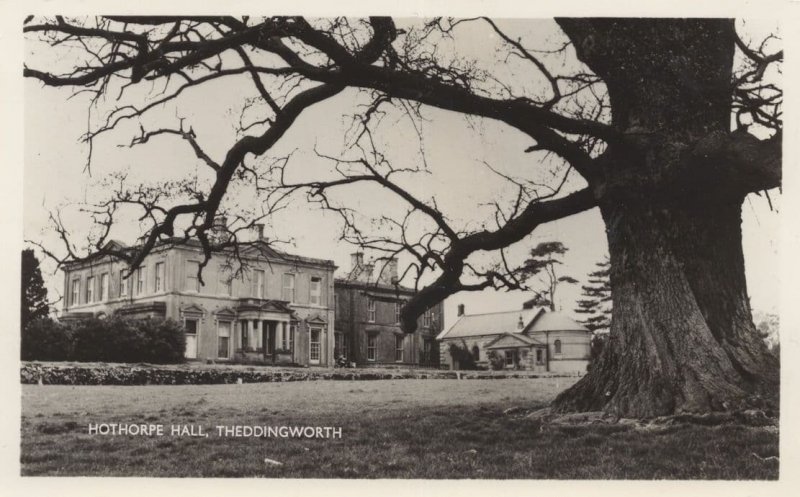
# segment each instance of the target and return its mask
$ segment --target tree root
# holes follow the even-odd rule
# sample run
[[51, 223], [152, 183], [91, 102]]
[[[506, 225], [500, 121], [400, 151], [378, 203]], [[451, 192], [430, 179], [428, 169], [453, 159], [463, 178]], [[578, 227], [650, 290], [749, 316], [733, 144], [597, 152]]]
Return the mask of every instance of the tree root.
[[535, 420], [547, 425], [558, 426], [617, 425], [626, 425], [636, 429], [651, 430], [684, 424], [690, 424], [708, 426], [735, 424], [747, 426], [778, 428], [779, 419], [773, 412], [756, 409], [751, 409], [701, 414], [693, 414], [687, 413], [644, 419], [622, 418], [600, 411], [596, 411], [573, 413], [561, 413], [554, 411], [550, 407], [533, 410], [518, 407], [504, 410], [504, 415]]

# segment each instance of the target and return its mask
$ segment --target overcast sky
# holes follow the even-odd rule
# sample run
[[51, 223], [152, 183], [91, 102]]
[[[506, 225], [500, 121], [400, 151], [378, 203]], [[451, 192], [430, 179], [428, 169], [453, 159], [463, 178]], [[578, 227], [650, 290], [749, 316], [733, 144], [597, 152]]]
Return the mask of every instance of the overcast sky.
[[[87, 95], [68, 99], [72, 90], [47, 88], [31, 78], [25, 82], [25, 126], [24, 214], [25, 237], [56, 248], [57, 240], [47, 224], [48, 211], [59, 208], [76, 233], [86, 228], [85, 220], [65, 205], [103, 197], [102, 181], [115, 172], [127, 171], [130, 182], [156, 183], [196, 176], [208, 179], [208, 172], [184, 142], [176, 138], [160, 138], [143, 147], [124, 148], [139, 125], [138, 121], [94, 142], [91, 176], [84, 170], [88, 149], [79, 139], [87, 127]], [[485, 162], [505, 174], [526, 179], [548, 179], [552, 165], [522, 152], [532, 141], [513, 129], [493, 121], [468, 119], [460, 114], [423, 108], [424, 121], [413, 123], [399, 115], [389, 115], [381, 126], [380, 145], [397, 167], [419, 165], [423, 158], [414, 124], [419, 127], [428, 173], [405, 178], [403, 183], [420, 198], [434, 199], [455, 225], [477, 228], [484, 224], [491, 228], [491, 211], [484, 204], [495, 199], [507, 199], [512, 186], [486, 167]], [[221, 161], [234, 138], [244, 96], [254, 96], [252, 85], [246, 79], [231, 79], [188, 91], [177, 101], [141, 120], [148, 130], [157, 123], [174, 127], [179, 116], [196, 131], [198, 140], [213, 157]], [[331, 167], [330, 163], [317, 157], [315, 151], [334, 156], [342, 152], [356, 102], [361, 102], [356, 91], [347, 91], [306, 111], [270, 154], [276, 158], [291, 153], [293, 170], [312, 171]], [[743, 206], [743, 229], [746, 270], [754, 310], [777, 312], [779, 269], [777, 253], [779, 194], [772, 192], [773, 211], [763, 197], [750, 196]], [[581, 281], [607, 253], [604, 226], [596, 209], [540, 227], [510, 250], [510, 258], [521, 260], [528, 249], [540, 241], [559, 240], [570, 249], [564, 257], [563, 272]], [[349, 254], [356, 249], [339, 241], [340, 220], [300, 201], [273, 219], [267, 231], [271, 237], [293, 240], [287, 250], [307, 256], [333, 259], [342, 270], [349, 269]], [[498, 42], [487, 29], [467, 30], [454, 48], [486, 65], [507, 81], [525, 81], [518, 90], [536, 92], [536, 83], [518, 62], [498, 65], [495, 50]], [[445, 302], [445, 326], [452, 325], [457, 303], [465, 303], [469, 313], [517, 309], [530, 294], [486, 292], [455, 295]], [[563, 38], [552, 21], [516, 21], [501, 25], [530, 46], [555, 48]], [[366, 213], [395, 212], [399, 206], [378, 188], [355, 188], [338, 193], [336, 199]], [[25, 58], [30, 67], [41, 68], [58, 63], [42, 53], [41, 46], [27, 44]], [[559, 307], [571, 313], [579, 288], [560, 287]], [[117, 226], [113, 236], [130, 243], [140, 231], [135, 223]], [[52, 291], [61, 292], [61, 280], [48, 263], [45, 277]], [[240, 191], [235, 202], [254, 208], [252, 195]], [[755, 37], [771, 28], [749, 24], [745, 33]], [[573, 190], [583, 185], [575, 176], [566, 187]], [[132, 98], [143, 98], [143, 93], [132, 93]]]

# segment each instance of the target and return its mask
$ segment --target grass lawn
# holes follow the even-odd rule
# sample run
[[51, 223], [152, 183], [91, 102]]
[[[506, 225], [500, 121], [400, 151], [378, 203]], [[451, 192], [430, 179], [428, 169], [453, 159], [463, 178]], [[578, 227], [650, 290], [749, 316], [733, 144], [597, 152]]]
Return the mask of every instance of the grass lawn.
[[[572, 378], [537, 379], [465, 380], [334, 381], [186, 386], [51, 386], [23, 385], [21, 462], [23, 475], [41, 475], [372, 478], [454, 478], [651, 479], [655, 478], [706, 479], [776, 479], [778, 475], [778, 456], [778, 434], [775, 429], [733, 425], [709, 426], [677, 425], [646, 432], [625, 425], [547, 426], [533, 420], [502, 415], [507, 407], [543, 405], [576, 380]], [[342, 437], [324, 439], [219, 437], [215, 425], [323, 426], [342, 427]], [[89, 435], [88, 423], [146, 423], [166, 425], [164, 437]], [[172, 424], [203, 425], [209, 437], [181, 437], [168, 435]], [[279, 461], [282, 465], [265, 464], [265, 459]]]

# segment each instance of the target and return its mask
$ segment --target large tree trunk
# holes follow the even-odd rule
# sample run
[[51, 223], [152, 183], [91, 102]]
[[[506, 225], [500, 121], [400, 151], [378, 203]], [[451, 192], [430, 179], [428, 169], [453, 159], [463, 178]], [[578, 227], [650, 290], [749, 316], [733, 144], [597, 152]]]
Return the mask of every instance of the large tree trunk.
[[647, 417], [684, 412], [701, 412], [734, 409], [760, 402], [759, 396], [777, 391], [778, 373], [777, 362], [757, 335], [752, 322], [746, 289], [741, 245], [740, 206], [736, 201], [718, 205], [700, 204], [664, 207], [610, 208], [603, 211], [608, 230], [614, 308], [610, 339], [599, 361], [581, 381], [557, 398], [554, 406], [560, 410], [603, 410], [625, 417]]
[[763, 402], [764, 396], [777, 395], [778, 363], [758, 336], [753, 325], [746, 288], [741, 232], [741, 205], [747, 191], [733, 178], [721, 178], [717, 172], [731, 170], [703, 160], [688, 163], [687, 158], [706, 137], [729, 133], [731, 68], [734, 47], [733, 22], [726, 20], [581, 20], [560, 20], [581, 59], [607, 82], [614, 112], [613, 124], [629, 140], [622, 144], [610, 144], [606, 170], [593, 181], [606, 227], [610, 254], [613, 313], [609, 342], [587, 375], [553, 402], [556, 410], [601, 410], [627, 417], [648, 417], [678, 413], [736, 409]]

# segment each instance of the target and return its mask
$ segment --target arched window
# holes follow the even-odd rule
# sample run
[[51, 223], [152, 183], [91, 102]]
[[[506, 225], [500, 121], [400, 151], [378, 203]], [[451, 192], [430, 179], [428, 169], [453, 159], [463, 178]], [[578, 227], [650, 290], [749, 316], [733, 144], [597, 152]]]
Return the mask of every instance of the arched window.
[[557, 354], [561, 354], [561, 341], [557, 339], [554, 343], [554, 353]]
[[473, 358], [475, 361], [479, 361], [480, 359], [480, 351], [478, 346], [476, 345], [474, 345], [471, 350]]

